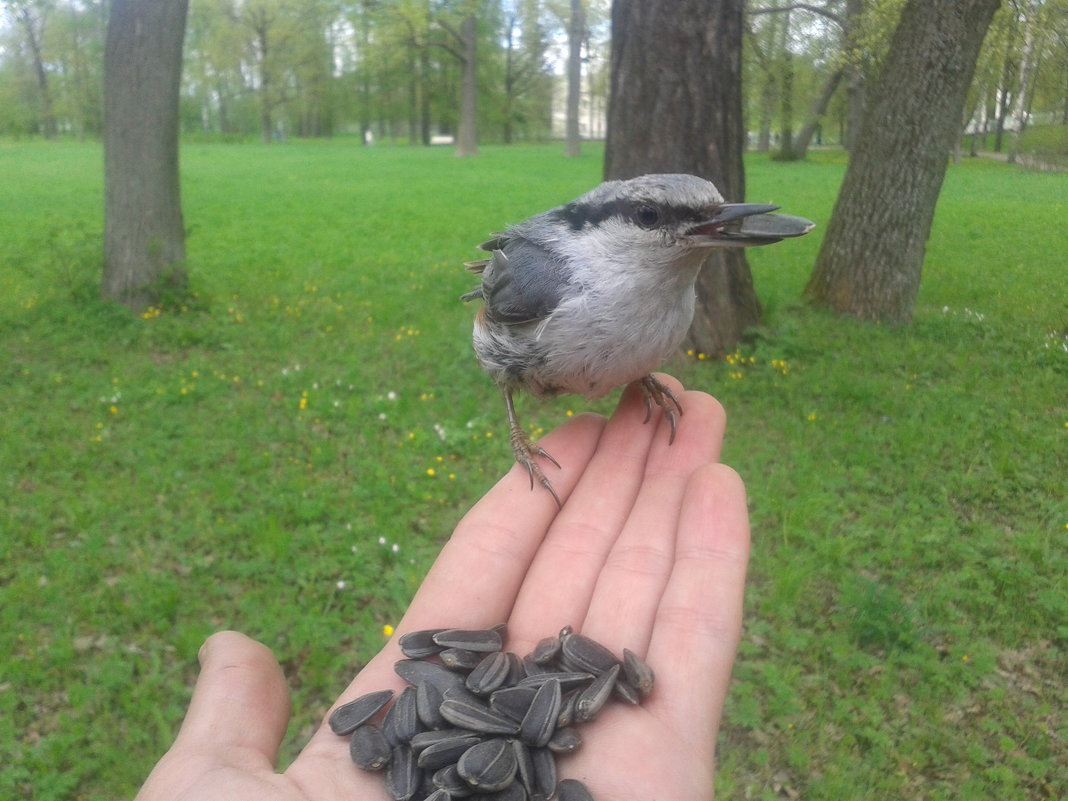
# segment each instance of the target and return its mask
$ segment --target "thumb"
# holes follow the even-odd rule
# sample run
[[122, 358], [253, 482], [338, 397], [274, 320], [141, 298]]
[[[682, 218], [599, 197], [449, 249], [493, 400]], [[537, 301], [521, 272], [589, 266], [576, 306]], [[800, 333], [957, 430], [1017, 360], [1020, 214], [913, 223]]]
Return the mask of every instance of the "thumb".
[[289, 720], [290, 704], [288, 689], [280, 665], [267, 647], [237, 632], [223, 631], [209, 637], [200, 650], [201, 671], [196, 683], [188, 711], [175, 743], [175, 750], [208, 751], [227, 764], [239, 763], [251, 769], [272, 769]]

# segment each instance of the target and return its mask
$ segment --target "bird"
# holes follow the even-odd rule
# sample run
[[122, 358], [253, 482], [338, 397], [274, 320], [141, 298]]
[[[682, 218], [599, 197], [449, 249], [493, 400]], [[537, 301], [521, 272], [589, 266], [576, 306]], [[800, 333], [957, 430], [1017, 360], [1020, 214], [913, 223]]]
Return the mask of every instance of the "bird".
[[528, 471], [532, 490], [536, 481], [562, 506], [554, 487], [535, 459], [539, 456], [559, 468], [559, 463], [522, 430], [513, 398], [518, 390], [540, 399], [569, 393], [595, 399], [620, 386], [636, 383], [645, 397], [647, 423], [656, 404], [670, 423], [670, 442], [674, 442], [681, 405], [671, 389], [651, 374], [680, 346], [693, 319], [696, 279], [710, 248], [765, 245], [808, 233], [815, 225], [807, 219], [774, 213], [779, 205], [727, 202], [711, 181], [690, 174], [647, 174], [625, 180], [607, 180], [576, 199], [512, 225], [477, 247], [490, 256], [465, 263], [468, 270], [481, 278], [478, 287], [460, 297], [462, 301], [482, 300], [473, 323], [472, 344], [478, 363], [493, 378], [503, 395], [514, 459]]

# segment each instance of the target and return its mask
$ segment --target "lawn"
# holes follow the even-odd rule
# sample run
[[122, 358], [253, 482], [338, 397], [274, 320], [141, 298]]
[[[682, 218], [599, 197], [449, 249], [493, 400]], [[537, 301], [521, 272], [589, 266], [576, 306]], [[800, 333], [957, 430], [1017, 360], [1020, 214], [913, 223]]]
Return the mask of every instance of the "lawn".
[[[342, 141], [264, 145], [187, 144], [181, 155], [191, 290], [138, 317], [98, 300], [102, 194], [100, 148], [92, 144], [0, 143], [0, 798], [107, 799], [130, 796], [170, 741], [183, 714], [201, 640], [219, 627], [237, 628], [267, 643], [281, 659], [293, 691], [295, 715], [283, 757], [288, 760], [351, 675], [375, 652], [460, 515], [511, 463], [499, 395], [469, 354], [470, 308], [457, 301], [473, 284], [461, 265], [490, 232], [585, 191], [600, 179], [600, 150], [568, 161], [559, 146], [485, 147], [480, 159], [458, 160], [446, 149], [372, 148]], [[915, 321], [905, 329], [861, 324], [812, 311], [799, 299], [822, 234], [751, 253], [755, 283], [765, 306], [765, 323], [727, 360], [679, 360], [669, 367], [688, 384], [716, 393], [729, 412], [727, 460], [748, 482], [754, 537], [745, 634], [721, 737], [716, 793], [722, 799], [1061, 798], [1068, 775], [1065, 720], [1068, 425], [1068, 174], [1037, 173], [984, 159], [950, 167], [932, 234]], [[747, 159], [748, 198], [826, 223], [845, 159], [829, 151], [797, 165]], [[612, 408], [569, 398], [543, 404], [519, 400], [534, 431], [555, 426], [569, 409]]]

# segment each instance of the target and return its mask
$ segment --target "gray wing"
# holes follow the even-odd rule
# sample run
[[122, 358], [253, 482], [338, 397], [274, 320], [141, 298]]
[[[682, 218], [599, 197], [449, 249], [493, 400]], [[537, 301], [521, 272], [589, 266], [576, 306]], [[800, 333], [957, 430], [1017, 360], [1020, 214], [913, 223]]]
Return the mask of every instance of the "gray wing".
[[525, 238], [501, 235], [479, 246], [493, 253], [489, 259], [468, 263], [469, 270], [481, 275], [482, 282], [479, 288], [463, 296], [463, 300], [482, 298], [486, 305], [486, 314], [491, 321], [503, 324], [516, 324], [538, 320], [548, 316], [560, 302], [568, 282], [563, 261], [542, 247]]

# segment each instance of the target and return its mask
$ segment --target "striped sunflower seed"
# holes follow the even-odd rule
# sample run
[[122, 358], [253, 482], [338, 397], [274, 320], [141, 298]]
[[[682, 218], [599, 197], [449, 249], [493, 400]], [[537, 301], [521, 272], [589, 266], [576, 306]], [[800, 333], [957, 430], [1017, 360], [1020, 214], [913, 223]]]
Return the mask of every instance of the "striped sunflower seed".
[[617, 678], [622, 667], [617, 663], [601, 674], [587, 687], [580, 692], [577, 699], [575, 710], [575, 721], [580, 723], [594, 720], [599, 714], [611, 695]]
[[548, 742], [547, 747], [556, 754], [568, 754], [573, 753], [579, 749], [583, 742], [581, 736], [574, 727], [568, 726], [569, 727], [558, 728]]
[[417, 754], [427, 747], [443, 740], [456, 737], [469, 736], [472, 732], [459, 728], [446, 728], [438, 730], [420, 732], [412, 738], [409, 744]]
[[627, 681], [621, 679], [617, 680], [613, 688], [613, 695], [620, 700], [632, 705], [636, 705], [640, 704], [641, 698], [640, 693]]
[[474, 794], [474, 790], [459, 774], [455, 764], [450, 764], [434, 772], [431, 779], [432, 784], [439, 789], [445, 790], [451, 798], [460, 798], [469, 796]]
[[483, 696], [488, 695], [502, 685], [509, 674], [510, 662], [505, 653], [498, 651], [486, 655], [481, 659], [468, 676], [466, 680], [466, 687], [477, 695]]
[[594, 801], [593, 796], [585, 785], [580, 781], [572, 779], [565, 779], [557, 785], [558, 801]]
[[544, 747], [549, 741], [556, 726], [561, 703], [561, 690], [559, 681], [551, 679], [539, 687], [520, 726], [519, 734], [522, 741], [533, 747]]
[[481, 660], [487, 654], [480, 652], [458, 648], [445, 648], [438, 655], [443, 665], [453, 671], [464, 672], [472, 670]]
[[455, 726], [475, 732], [489, 734], [512, 735], [517, 734], [520, 725], [486, 706], [488, 705], [447, 698], [440, 707], [441, 714], [449, 722]]
[[421, 723], [418, 717], [417, 710], [416, 688], [408, 686], [396, 698], [383, 719], [382, 730], [387, 740], [394, 746], [403, 743], [408, 743], [421, 729]]
[[502, 738], [493, 738], [469, 748], [456, 762], [459, 775], [478, 792], [495, 792], [503, 789], [513, 782], [517, 769], [517, 762], [514, 750], [510, 742]]
[[354, 730], [350, 744], [350, 755], [352, 760], [359, 768], [369, 771], [382, 770], [391, 760], [392, 750], [386, 738], [380, 729], [372, 724], [365, 724]]
[[561, 648], [561, 640], [557, 637], [548, 637], [539, 641], [532, 652], [531, 657], [535, 663], [543, 665], [549, 664], [556, 660], [559, 655]]
[[562, 644], [562, 661], [568, 669], [600, 674], [618, 662], [614, 654], [604, 646], [588, 637], [580, 634], [572, 634], [565, 639]]
[[450, 764], [456, 763], [465, 752], [482, 741], [480, 737], [472, 733], [440, 740], [422, 749], [418, 755], [417, 763], [420, 768], [431, 770], [437, 770]]
[[446, 727], [447, 723], [440, 713], [440, 706], [444, 698], [440, 689], [429, 682], [423, 682], [416, 686], [416, 712], [423, 725], [431, 729], [438, 729]]
[[556, 790], [558, 776], [554, 753], [547, 748], [531, 749], [531, 756], [533, 764], [533, 782], [529, 794], [532, 801], [539, 799], [545, 800], [552, 798]]
[[404, 744], [393, 747], [391, 760], [387, 769], [385, 778], [387, 791], [395, 801], [409, 801], [416, 793], [421, 782], [421, 775], [416, 763], [414, 753], [408, 745]]
[[443, 629], [428, 629], [410, 632], [403, 635], [398, 639], [398, 644], [405, 657], [416, 659], [427, 658], [435, 655], [441, 651], [443, 647], [433, 642], [433, 636]]
[[517, 685], [522, 687], [531, 686], [538, 687], [550, 680], [556, 680], [560, 685], [562, 690], [567, 690], [582, 686], [594, 679], [595, 675], [587, 672], [560, 671], [541, 673], [525, 677], [519, 681]]
[[654, 672], [650, 666], [628, 649], [623, 648], [623, 669], [625, 678], [639, 693], [643, 697], [648, 696], [652, 691], [654, 683]]
[[492, 628], [481, 630], [450, 629], [439, 632], [433, 636], [433, 642], [445, 648], [458, 648], [471, 651], [482, 652], [500, 651], [503, 641], [499, 631]]
[[527, 801], [527, 793], [520, 783], [514, 781], [500, 791], [478, 795], [478, 801]]
[[492, 693], [489, 699], [489, 705], [491, 709], [520, 723], [526, 714], [537, 692], [537, 688], [532, 686], [510, 686], [499, 689]]
[[448, 689], [463, 686], [464, 677], [449, 670], [438, 663], [413, 659], [399, 660], [394, 665], [394, 671], [403, 679], [413, 686], [426, 682], [434, 685], [444, 694]]
[[431, 792], [423, 801], [451, 801], [452, 795], [444, 789], [438, 788]]
[[383, 690], [366, 694], [335, 709], [329, 717], [329, 726], [335, 734], [342, 735], [350, 734], [377, 714], [390, 700], [393, 696], [393, 690]]

